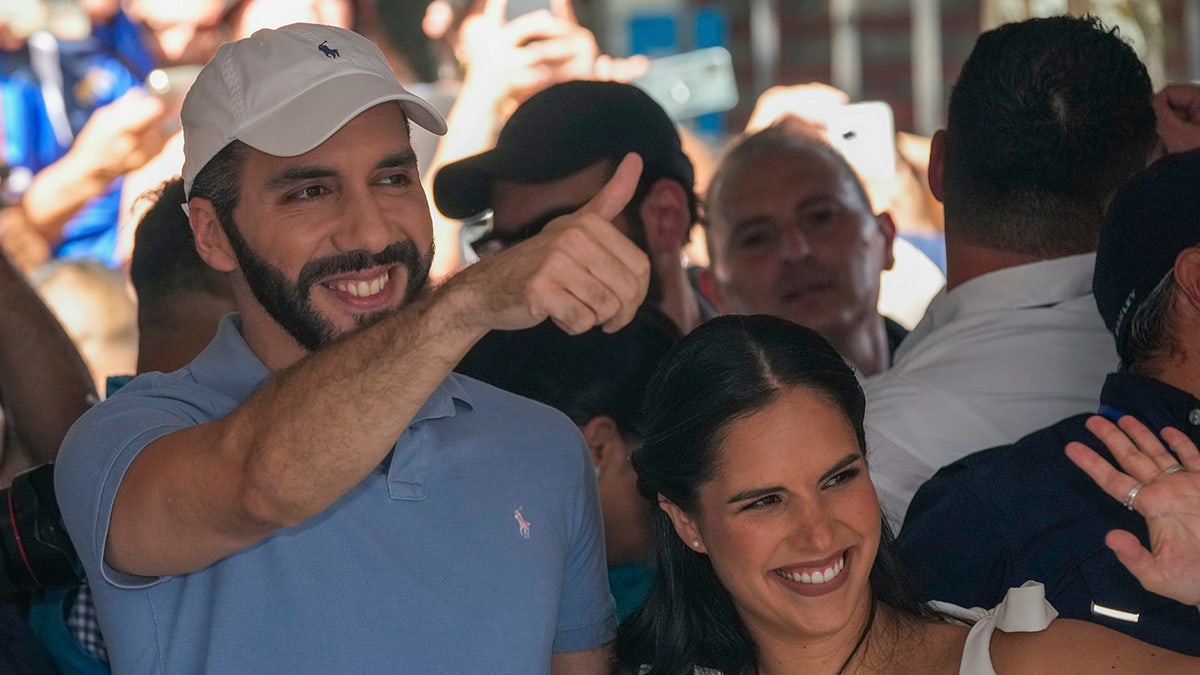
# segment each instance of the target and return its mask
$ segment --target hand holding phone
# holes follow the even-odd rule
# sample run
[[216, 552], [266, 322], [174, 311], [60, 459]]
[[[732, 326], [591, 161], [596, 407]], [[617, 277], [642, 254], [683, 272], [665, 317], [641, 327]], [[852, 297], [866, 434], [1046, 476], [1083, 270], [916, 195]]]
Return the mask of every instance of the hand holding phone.
[[643, 76], [633, 80], [632, 84], [643, 89], [663, 107], [671, 118], [677, 121], [732, 108], [738, 103], [738, 93], [730, 53], [722, 47], [713, 47], [650, 60], [649, 71]]
[[895, 175], [896, 163], [895, 136], [893, 114], [890, 105], [882, 101], [866, 101], [832, 108], [828, 112], [826, 119], [826, 131], [828, 140], [864, 178], [889, 178]]
[[551, 0], [508, 0], [506, 4], [506, 17], [509, 21], [526, 14], [541, 10], [553, 13], [553, 9]]

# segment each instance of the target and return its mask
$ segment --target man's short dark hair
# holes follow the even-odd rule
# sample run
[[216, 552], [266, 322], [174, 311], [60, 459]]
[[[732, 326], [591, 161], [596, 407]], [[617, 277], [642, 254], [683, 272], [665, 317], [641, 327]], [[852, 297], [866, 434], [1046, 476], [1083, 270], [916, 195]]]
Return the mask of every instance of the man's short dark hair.
[[965, 239], [991, 248], [1046, 258], [1093, 251], [1105, 203], [1117, 186], [1144, 165], [1155, 138], [1151, 83], [1147, 71], [1129, 45], [1094, 17], [1077, 18], [1061, 16], [1004, 25], [981, 35], [964, 66], [950, 97], [945, 146], [944, 190], [948, 224]]
[[218, 152], [197, 174], [190, 192], [187, 196], [188, 200], [196, 198], [208, 199], [212, 204], [215, 214], [221, 226], [228, 233], [233, 221], [233, 213], [239, 201], [240, 195], [239, 187], [241, 172], [249, 146], [242, 142], [234, 140]]
[[130, 277], [138, 298], [140, 315], [151, 312], [185, 292], [200, 292], [232, 298], [232, 292], [226, 276], [210, 267], [199, 257], [188, 219], [181, 206], [185, 203], [182, 177], [165, 182], [154, 194], [143, 197], [153, 199], [154, 203], [144, 214], [137, 227], [130, 269]]

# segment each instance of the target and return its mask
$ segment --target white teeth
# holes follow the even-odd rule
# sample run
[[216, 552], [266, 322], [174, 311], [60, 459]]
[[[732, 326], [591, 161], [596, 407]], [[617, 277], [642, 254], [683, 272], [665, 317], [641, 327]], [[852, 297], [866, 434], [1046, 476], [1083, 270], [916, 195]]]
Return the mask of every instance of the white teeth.
[[372, 296], [378, 293], [386, 284], [390, 276], [389, 272], [386, 272], [370, 282], [364, 281], [347, 281], [337, 282], [329, 286], [333, 289], [356, 297], [365, 297]]
[[833, 565], [822, 571], [804, 572], [797, 574], [785, 572], [781, 570], [776, 570], [776, 574], [792, 581], [807, 584], [821, 584], [830, 582], [844, 569], [845, 563], [844, 556]]

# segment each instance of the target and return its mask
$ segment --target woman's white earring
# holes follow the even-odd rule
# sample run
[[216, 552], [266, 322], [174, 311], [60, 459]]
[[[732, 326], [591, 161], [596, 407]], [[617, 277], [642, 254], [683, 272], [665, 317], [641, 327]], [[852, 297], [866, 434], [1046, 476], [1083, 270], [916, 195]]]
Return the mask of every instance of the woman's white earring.
[[697, 548], [697, 550], [700, 546], [700, 542], [698, 540], [694, 540], [692, 543], [693, 548]]

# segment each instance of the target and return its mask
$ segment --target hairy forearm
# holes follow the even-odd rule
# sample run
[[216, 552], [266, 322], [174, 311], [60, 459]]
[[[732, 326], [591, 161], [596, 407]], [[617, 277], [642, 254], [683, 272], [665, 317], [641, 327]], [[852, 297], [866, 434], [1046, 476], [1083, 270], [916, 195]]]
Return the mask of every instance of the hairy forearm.
[[[555, 219], [540, 235], [469, 268], [380, 321], [295, 361], [276, 360], [276, 374], [228, 417], [172, 432], [144, 446], [123, 476], [112, 511], [105, 552], [109, 565], [128, 573], [153, 576], [191, 572], [255, 543], [280, 528], [299, 523], [327, 509], [379, 465], [425, 402], [470, 347], [490, 329], [515, 330], [531, 327], [548, 318], [573, 335], [599, 325], [612, 332], [629, 323], [645, 295], [650, 267], [645, 255], [610, 223], [635, 190], [642, 163], [635, 155], [624, 159], [605, 187], [577, 213]], [[242, 329], [247, 336], [281, 329], [263, 314], [242, 315]], [[113, 408], [112, 424], [136, 410]]]
[[267, 522], [290, 526], [322, 511], [359, 482], [382, 461], [431, 394], [485, 330], [464, 322], [452, 288], [425, 296], [392, 317], [316, 353], [276, 377], [252, 397], [231, 420], [227, 437], [244, 449], [246, 488]]
[[93, 380], [76, 348], [57, 320], [7, 258], [0, 255], [0, 395], [19, 436], [39, 462], [53, 461], [66, 431], [95, 399]]
[[484, 330], [464, 320], [454, 287], [423, 296], [392, 316], [315, 352], [274, 376], [228, 417], [170, 434], [144, 448], [125, 474], [114, 506], [105, 558], [111, 566], [131, 574], [158, 576], [192, 572], [253, 544], [282, 527], [293, 526], [327, 509], [379, 465], [430, 395]]

